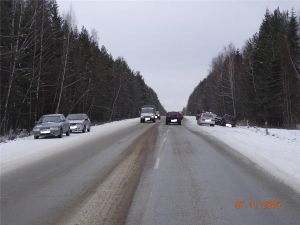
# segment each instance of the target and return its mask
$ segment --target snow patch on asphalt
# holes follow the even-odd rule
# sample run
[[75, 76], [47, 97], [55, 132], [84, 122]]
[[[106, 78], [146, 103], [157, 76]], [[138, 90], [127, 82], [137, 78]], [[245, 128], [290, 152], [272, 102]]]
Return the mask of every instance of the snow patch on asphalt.
[[134, 118], [136, 119], [131, 119], [113, 122], [91, 127], [91, 132], [87, 133], [72, 133], [68, 137], [64, 135], [63, 138], [43, 138], [35, 140], [32, 136], [21, 138], [11, 141], [4, 143], [0, 143], [0, 156], [1, 174], [12, 170], [19, 167], [41, 159], [49, 156], [61, 151], [66, 148], [71, 148], [81, 143], [90, 141], [97, 138], [112, 134], [113, 132], [131, 127], [135, 125], [139, 122], [139, 118]]
[[298, 192], [300, 193], [300, 130], [274, 129], [268, 129], [270, 135], [266, 135], [265, 128], [258, 128], [242, 126], [235, 127], [233, 128], [217, 126], [212, 127], [206, 126], [198, 126], [194, 117], [188, 117], [187, 115], [185, 123], [188, 127], [194, 130], [216, 138], [228, 145], [248, 158], [273, 175], [281, 181], [288, 185]]

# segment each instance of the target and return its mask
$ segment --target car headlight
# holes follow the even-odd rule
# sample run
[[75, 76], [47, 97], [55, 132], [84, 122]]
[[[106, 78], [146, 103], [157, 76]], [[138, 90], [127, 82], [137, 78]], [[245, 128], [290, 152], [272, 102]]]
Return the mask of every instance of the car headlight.
[[61, 128], [59, 127], [50, 127], [50, 130], [59, 130]]
[[155, 118], [154, 117], [152, 114], [151, 118]]

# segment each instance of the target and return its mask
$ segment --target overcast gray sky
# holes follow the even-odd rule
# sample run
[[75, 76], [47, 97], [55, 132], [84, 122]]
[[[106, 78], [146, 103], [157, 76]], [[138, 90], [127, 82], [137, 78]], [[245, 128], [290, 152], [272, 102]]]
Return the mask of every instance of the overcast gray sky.
[[97, 31], [99, 38], [99, 46], [104, 45], [114, 57], [123, 56], [133, 70], [141, 72], [147, 84], [155, 90], [161, 102], [167, 110], [181, 110], [187, 103], [188, 98], [194, 88], [208, 73], [211, 61], [227, 44], [232, 43], [240, 49], [247, 39], [257, 32], [265, 13], [266, 8], [273, 10], [278, 7], [282, 10], [289, 10], [293, 7], [299, 16], [300, 8], [300, 1], [189, 1], [105, 1], [95, 0], [91, 1], [81, 0], [57, 0], [61, 13], [68, 12], [72, 3], [72, 10], [75, 15], [77, 27], [85, 26], [90, 32], [93, 28]]

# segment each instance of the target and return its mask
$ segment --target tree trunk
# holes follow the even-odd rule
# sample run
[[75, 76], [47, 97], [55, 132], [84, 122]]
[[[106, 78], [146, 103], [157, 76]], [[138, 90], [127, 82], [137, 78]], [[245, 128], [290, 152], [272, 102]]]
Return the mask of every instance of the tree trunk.
[[14, 44], [14, 38], [15, 20], [17, 3], [18, 2], [14, 1], [13, 6], [12, 20], [12, 24], [11, 39], [12, 37], [11, 48], [12, 58], [11, 71], [9, 79], [9, 83], [8, 88], [7, 95], [5, 100], [3, 117], [0, 126], [0, 131], [6, 132], [7, 130], [7, 117], [9, 101], [12, 89], [12, 85], [15, 77], [16, 64], [19, 56], [19, 48], [18, 50], [21, 26], [23, 7], [22, 2], [18, 3], [20, 4], [20, 14], [18, 26], [17, 37], [15, 45]]
[[61, 79], [59, 94], [58, 98], [58, 102], [56, 108], [55, 113], [58, 113], [59, 111], [63, 90], [64, 83], [66, 72], [67, 63], [68, 59], [69, 47], [69, 42], [71, 30], [71, 27], [69, 27], [68, 35], [67, 39], [67, 43], [65, 57], [64, 65]]
[[34, 116], [36, 121], [39, 118], [37, 118], [39, 114], [39, 95], [40, 87], [41, 73], [42, 69], [43, 51], [43, 46], [44, 28], [44, 6], [44, 2], [42, 2], [42, 21], [41, 28], [40, 51], [39, 64], [39, 68], [37, 80], [36, 95], [36, 105], [35, 116]]

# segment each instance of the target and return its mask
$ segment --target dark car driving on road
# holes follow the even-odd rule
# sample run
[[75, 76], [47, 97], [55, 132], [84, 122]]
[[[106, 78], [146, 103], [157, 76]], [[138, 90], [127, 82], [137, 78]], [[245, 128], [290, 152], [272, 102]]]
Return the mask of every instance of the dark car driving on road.
[[80, 132], [84, 133], [87, 132], [85, 131], [90, 132], [91, 128], [91, 122], [87, 114], [70, 114], [67, 116], [67, 120], [68, 118], [70, 124], [70, 128], [71, 132]]
[[64, 133], [68, 136], [70, 135], [70, 128], [68, 120], [65, 118], [63, 114], [49, 114], [47, 115], [43, 115], [36, 123], [36, 124], [33, 129], [33, 134], [35, 139], [37, 139], [40, 137], [49, 136], [53, 136], [57, 137], [62, 138], [62, 137]]
[[181, 125], [182, 115], [178, 112], [174, 112], [174, 111], [172, 112], [167, 112], [166, 117], [166, 125], [174, 123]]

